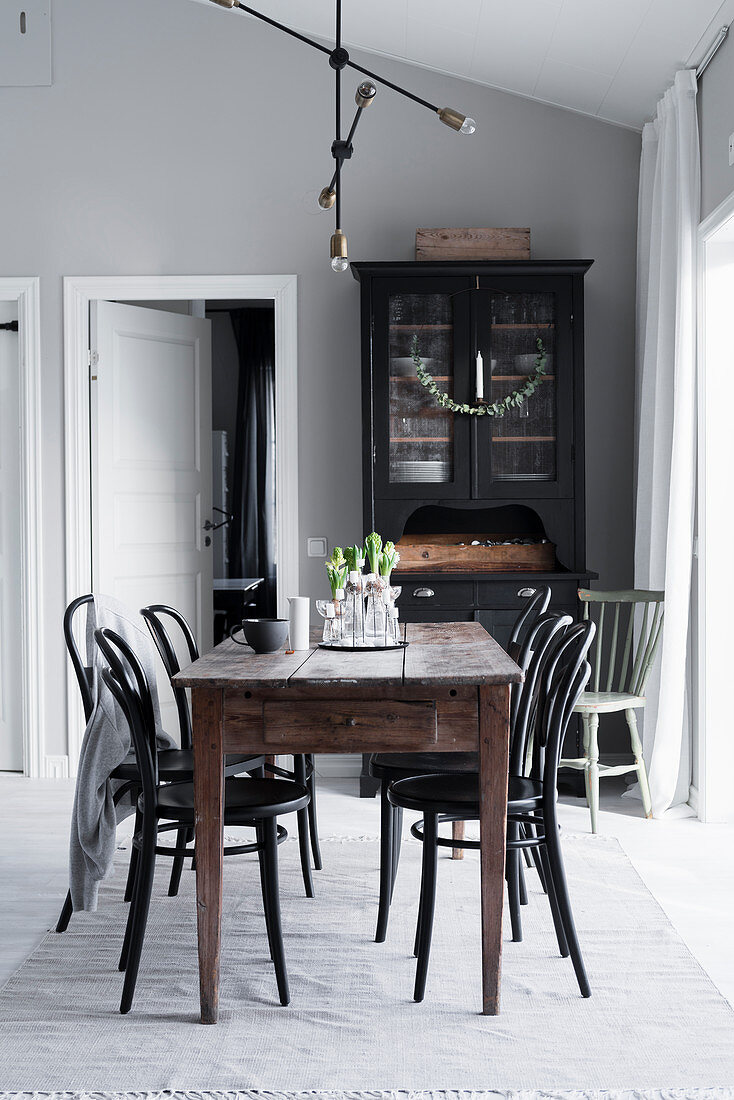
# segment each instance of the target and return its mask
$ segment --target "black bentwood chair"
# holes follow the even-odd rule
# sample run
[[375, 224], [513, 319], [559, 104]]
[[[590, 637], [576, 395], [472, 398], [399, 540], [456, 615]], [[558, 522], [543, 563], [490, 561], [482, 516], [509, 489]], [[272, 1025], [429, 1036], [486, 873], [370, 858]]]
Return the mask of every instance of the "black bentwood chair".
[[[591, 995], [576, 932], [565, 875], [556, 810], [556, 785], [561, 746], [573, 709], [590, 676], [591, 669], [586, 657], [595, 630], [593, 622], [568, 627], [547, 650], [533, 705], [537, 713], [530, 774], [510, 774], [508, 797], [508, 834], [511, 826], [524, 826], [507, 843], [511, 850], [534, 848], [541, 853], [551, 910], [561, 955], [566, 958], [570, 953], [582, 997]], [[473, 821], [479, 818], [479, 774], [440, 774], [401, 780], [390, 785], [388, 796], [392, 804], [423, 813], [423, 823], [414, 824], [411, 833], [424, 843], [417, 937], [417, 967], [413, 999], [424, 999], [435, 906], [438, 847], [456, 844], [438, 837], [439, 814]], [[464, 841], [464, 847], [478, 848], [478, 841]]]
[[[390, 782], [409, 777], [439, 773], [478, 771], [478, 756], [476, 752], [458, 752], [454, 753], [376, 753], [370, 758], [369, 772], [372, 777], [380, 779], [381, 824], [380, 829], [380, 877], [378, 914], [375, 942], [385, 942], [390, 906], [398, 868], [402, 835], [403, 808], [392, 806], [387, 798]], [[548, 585], [536, 588], [526, 600], [513, 626], [508, 646], [508, 654], [522, 666], [521, 656], [527, 649], [526, 642], [538, 620], [546, 611], [551, 599], [551, 589]], [[511, 721], [512, 725], [523, 685], [513, 684], [511, 690]], [[521, 895], [525, 898], [524, 884], [519, 870]], [[453, 849], [461, 849], [458, 842]]]
[[[95, 632], [96, 641], [110, 667], [103, 670], [103, 676], [129, 723], [140, 772], [141, 793], [138, 802], [141, 826], [132, 841], [139, 853], [134, 886], [119, 966], [125, 973], [120, 1012], [126, 1014], [132, 1006], [151, 898], [156, 855], [167, 851], [157, 843], [159, 833], [170, 830], [194, 829], [194, 801], [193, 782], [161, 785], [158, 772], [152, 702], [144, 672], [132, 650], [119, 635], [108, 629]], [[224, 827], [250, 827], [255, 829], [257, 839], [251, 844], [238, 846], [238, 852], [257, 852], [260, 865], [260, 877], [267, 934], [281, 1005], [289, 1004], [290, 998], [280, 918], [277, 846], [288, 834], [275, 820], [279, 815], [299, 811], [307, 804], [309, 796], [305, 787], [290, 780], [231, 777], [225, 780]]]
[[[80, 612], [95, 600], [92, 593], [75, 598], [66, 609], [63, 622], [64, 639], [81, 694], [86, 724], [90, 720], [94, 706], [93, 688], [94, 680], [94, 667], [84, 663], [76, 638], [76, 626]], [[160, 782], [178, 782], [191, 780], [193, 776], [193, 754], [191, 750], [190, 728], [187, 736], [179, 706], [181, 749], [164, 749], [157, 753]], [[113, 770], [109, 778], [119, 783], [112, 800], [116, 805], [129, 793], [135, 802], [140, 792], [140, 778], [135, 754], [132, 748], [128, 758]], [[225, 770], [227, 776], [249, 772], [257, 775], [264, 765], [264, 756], [235, 755], [227, 755]], [[55, 931], [62, 934], [68, 926], [73, 910], [70, 890], [66, 897]], [[176, 896], [183, 864], [183, 857], [174, 857], [168, 896]], [[131, 901], [137, 851], [133, 849], [125, 893], [125, 901]], [[135, 831], [139, 831], [140, 823], [136, 816]]]
[[[177, 649], [170, 633], [171, 627], [177, 632], [191, 662], [199, 659], [199, 651], [191, 628], [183, 615], [170, 606], [156, 604], [140, 609], [153, 638], [170, 681], [178, 711], [181, 734], [181, 744], [192, 749], [192, 726], [187, 691], [174, 682], [173, 678], [181, 669]], [[317, 827], [315, 803], [315, 776], [313, 755], [294, 755], [294, 767], [292, 771], [265, 762], [264, 756], [258, 758], [265, 772], [301, 783], [308, 789], [310, 798], [308, 806], [298, 813], [298, 832], [301, 866], [306, 896], [312, 898], [314, 894], [309, 848], [310, 839], [315, 868], [320, 871], [322, 863]], [[182, 834], [176, 842], [185, 847], [187, 840]], [[172, 872], [172, 882], [177, 865], [184, 861], [178, 860]], [[177, 872], [180, 879], [180, 865]]]

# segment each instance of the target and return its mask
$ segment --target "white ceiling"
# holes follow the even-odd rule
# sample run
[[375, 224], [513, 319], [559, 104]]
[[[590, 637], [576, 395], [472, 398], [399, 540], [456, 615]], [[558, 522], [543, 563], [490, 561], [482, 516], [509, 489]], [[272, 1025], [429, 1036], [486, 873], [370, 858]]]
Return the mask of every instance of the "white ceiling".
[[[654, 115], [655, 106], [678, 68], [698, 63], [719, 27], [734, 18], [734, 0], [432, 0], [343, 0], [343, 38], [347, 45], [591, 115], [610, 122], [637, 128]], [[249, 0], [251, 7], [316, 38], [333, 39], [334, 0]], [[242, 18], [241, 14], [211, 7], [214, 15], [225, 18]]]

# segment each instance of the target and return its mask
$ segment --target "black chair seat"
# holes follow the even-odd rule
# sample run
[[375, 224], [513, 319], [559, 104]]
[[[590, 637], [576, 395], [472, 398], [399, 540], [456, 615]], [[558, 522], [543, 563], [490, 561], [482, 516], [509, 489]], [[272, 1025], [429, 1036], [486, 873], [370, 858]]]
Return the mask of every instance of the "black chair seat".
[[478, 754], [475, 752], [429, 753], [382, 753], [372, 754], [369, 769], [371, 777], [383, 779], [399, 779], [433, 773], [465, 772], [478, 771]]
[[[193, 751], [184, 749], [169, 749], [158, 752], [159, 781], [167, 783], [186, 781], [192, 777], [194, 764]], [[264, 756], [252, 756], [240, 754], [228, 754], [225, 759], [225, 776], [235, 775], [245, 770], [254, 769], [264, 766]], [[139, 781], [139, 772], [136, 757], [132, 754], [110, 774], [112, 778], [127, 781]]]
[[[241, 779], [232, 777], [225, 780], [225, 825], [249, 824], [254, 818], [261, 819], [301, 810], [308, 804], [309, 794], [305, 787], [292, 781], [275, 779]], [[193, 822], [194, 792], [193, 783], [186, 782], [158, 788], [158, 816], [167, 820]], [[139, 809], [143, 810], [142, 795], [139, 801]]]
[[[391, 784], [387, 797], [392, 804], [408, 809], [438, 814], [465, 815], [468, 820], [479, 816], [479, 780], [477, 773], [441, 773], [398, 780]], [[508, 814], [527, 811], [539, 807], [543, 802], [543, 782], [524, 777], [511, 776], [509, 781]]]

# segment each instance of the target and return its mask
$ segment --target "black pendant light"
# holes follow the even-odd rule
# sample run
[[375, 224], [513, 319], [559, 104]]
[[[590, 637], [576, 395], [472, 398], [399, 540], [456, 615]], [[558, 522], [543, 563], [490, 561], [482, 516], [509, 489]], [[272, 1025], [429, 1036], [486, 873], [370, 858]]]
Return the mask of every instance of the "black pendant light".
[[[330, 258], [333, 271], [345, 271], [348, 267], [347, 240], [341, 223], [341, 178], [344, 165], [353, 155], [353, 138], [362, 113], [374, 100], [377, 90], [373, 79], [434, 112], [442, 123], [463, 134], [473, 134], [477, 128], [474, 120], [449, 107], [439, 107], [354, 62], [342, 45], [341, 0], [336, 0], [335, 45], [333, 49], [323, 45], [237, 0], [211, 0], [218, 5], [230, 9], [236, 8], [266, 23], [327, 55], [330, 65], [335, 72], [335, 137], [331, 147], [335, 168], [330, 182], [318, 195], [318, 203], [324, 209], [335, 208], [336, 227], [330, 242]], [[368, 78], [360, 83], [355, 94], [356, 111], [346, 138], [342, 140], [341, 113], [341, 73], [348, 66]]]

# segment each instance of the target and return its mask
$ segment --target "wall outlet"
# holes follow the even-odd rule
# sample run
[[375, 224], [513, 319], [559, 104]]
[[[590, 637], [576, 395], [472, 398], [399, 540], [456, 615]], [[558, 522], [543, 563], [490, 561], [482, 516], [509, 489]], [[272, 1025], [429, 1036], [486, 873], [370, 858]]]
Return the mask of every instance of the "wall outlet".
[[307, 540], [307, 553], [309, 557], [326, 558], [328, 550], [328, 540], [324, 537], [309, 537]]
[[729, 137], [728, 147], [729, 159], [729, 166], [734, 165], [734, 132]]
[[55, 779], [65, 779], [69, 777], [69, 761], [67, 755], [46, 755], [44, 759], [44, 778]]

